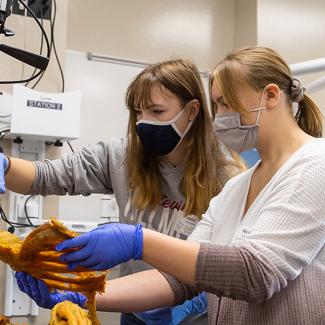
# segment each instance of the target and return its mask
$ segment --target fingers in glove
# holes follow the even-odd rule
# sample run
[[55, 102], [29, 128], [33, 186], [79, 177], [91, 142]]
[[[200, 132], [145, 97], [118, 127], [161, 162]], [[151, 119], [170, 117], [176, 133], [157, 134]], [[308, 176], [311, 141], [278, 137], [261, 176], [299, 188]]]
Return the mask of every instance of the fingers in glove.
[[36, 279], [29, 275], [27, 275], [27, 281], [29, 285], [31, 293], [33, 299], [39, 299], [41, 295], [40, 294], [38, 284], [39, 280]]
[[47, 286], [44, 282], [45, 281], [39, 280], [37, 284], [38, 285], [38, 289], [40, 297], [42, 301], [46, 301], [49, 300], [50, 296], [50, 294], [49, 290]]
[[[18, 271], [15, 275], [16, 281], [19, 288], [22, 292], [27, 293], [24, 284], [21, 279], [21, 274], [18, 274]], [[21, 273], [20, 271], [19, 273]]]
[[31, 297], [32, 295], [31, 289], [29, 283], [27, 279], [27, 274], [23, 272], [19, 272], [19, 274], [17, 275], [20, 282], [21, 288], [22, 286], [22, 291], [26, 293], [27, 295]]
[[60, 251], [71, 248], [75, 248], [84, 246], [88, 243], [89, 239], [89, 233], [85, 233], [77, 237], [67, 240], [64, 241], [60, 243], [56, 246], [56, 251]]
[[60, 258], [61, 261], [65, 263], [71, 264], [72, 263], [80, 265], [79, 264], [79, 262], [86, 260], [88, 260], [92, 255], [92, 251], [91, 247], [87, 246], [85, 247], [80, 249], [80, 250], [62, 255]]
[[83, 267], [94, 270], [98, 271], [100, 270], [104, 270], [104, 268], [102, 267], [98, 258], [93, 256], [87, 259], [76, 262], [69, 263], [68, 267], [71, 270], [75, 268], [80, 266]]

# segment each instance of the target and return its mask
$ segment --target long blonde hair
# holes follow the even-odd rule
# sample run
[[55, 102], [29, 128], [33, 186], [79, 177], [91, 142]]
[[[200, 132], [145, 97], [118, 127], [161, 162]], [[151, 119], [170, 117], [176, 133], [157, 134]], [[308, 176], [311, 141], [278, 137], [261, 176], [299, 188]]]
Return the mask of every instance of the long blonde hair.
[[199, 216], [207, 209], [209, 200], [220, 192], [225, 182], [238, 171], [234, 167], [235, 163], [228, 162], [220, 149], [213, 132], [212, 121], [208, 108], [201, 78], [198, 70], [192, 62], [179, 59], [175, 59], [151, 65], [138, 75], [129, 86], [126, 95], [126, 103], [130, 113], [128, 128], [128, 139], [126, 159], [126, 163], [129, 176], [129, 185], [133, 193], [133, 204], [139, 209], [149, 208], [153, 209], [159, 205], [162, 194], [160, 188], [160, 177], [158, 156], [144, 150], [136, 132], [136, 108], [147, 109], [151, 101], [151, 91], [154, 86], [158, 86], [162, 90], [167, 89], [179, 98], [182, 104], [194, 99], [198, 101], [200, 106], [198, 114], [191, 128], [184, 139], [186, 156], [184, 158], [186, 165], [183, 179], [181, 183], [180, 189], [186, 200], [184, 211], [188, 214], [193, 214]]
[[[241, 113], [247, 112], [247, 110], [240, 101], [237, 95], [236, 84], [249, 85], [252, 90], [259, 91], [263, 90], [266, 85], [273, 83], [277, 85], [286, 95], [292, 105], [292, 99], [291, 89], [293, 81], [293, 76], [287, 64], [279, 54], [270, 48], [262, 47], [245, 47], [236, 50], [227, 55], [222, 61], [218, 63], [213, 72], [212, 81], [216, 80], [226, 101], [232, 108]], [[320, 109], [305, 92], [303, 98], [298, 104], [298, 109], [295, 115], [295, 118], [300, 128], [311, 136], [318, 137], [322, 137], [322, 129], [323, 117]], [[215, 106], [213, 110], [215, 113]]]

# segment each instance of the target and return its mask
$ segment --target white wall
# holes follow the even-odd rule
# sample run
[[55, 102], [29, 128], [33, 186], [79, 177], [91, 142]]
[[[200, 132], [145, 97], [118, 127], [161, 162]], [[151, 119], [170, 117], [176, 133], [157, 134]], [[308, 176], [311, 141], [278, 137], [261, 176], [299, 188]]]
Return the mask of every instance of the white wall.
[[235, 0], [234, 13], [234, 49], [239, 47], [252, 45], [252, 46], [257, 44], [257, 0]]
[[[271, 47], [278, 51], [289, 63], [293, 63], [325, 57], [325, 0], [312, 0], [308, 1], [300, 0], [271, 0], [258, 0], [257, 12], [258, 22], [257, 26], [258, 38], [258, 44]], [[325, 114], [325, 88], [312, 96]], [[311, 81], [325, 75], [325, 71], [322, 73], [307, 75], [301, 77], [302, 81], [307, 84]]]
[[85, 0], [70, 0], [68, 46], [70, 50], [98, 52], [124, 58], [130, 58], [148, 62], [154, 62], [173, 56], [179, 56], [192, 58], [202, 70], [213, 66], [217, 60], [233, 48], [234, 36], [234, 0], [206, 0], [202, 1], [192, 0], [161, 0], [157, 1], [147, 0], [132, 1], [128, 0], [93, 0], [85, 5]]

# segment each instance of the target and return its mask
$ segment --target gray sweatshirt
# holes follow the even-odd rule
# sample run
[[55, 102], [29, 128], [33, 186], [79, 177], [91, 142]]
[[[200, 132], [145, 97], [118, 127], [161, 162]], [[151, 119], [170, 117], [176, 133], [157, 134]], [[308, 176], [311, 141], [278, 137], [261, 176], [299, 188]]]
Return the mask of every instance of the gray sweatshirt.
[[[107, 143], [101, 142], [92, 147], [87, 147], [76, 153], [67, 155], [59, 159], [40, 162], [34, 162], [36, 170], [36, 177], [29, 194], [40, 194], [44, 196], [52, 194], [59, 195], [88, 195], [92, 193], [114, 193], [118, 205], [120, 222], [131, 224], [141, 223], [145, 227], [181, 239], [186, 239], [193, 230], [199, 219], [196, 215], [185, 215], [183, 209], [185, 205], [185, 199], [179, 189], [184, 172], [184, 164], [175, 167], [164, 161], [160, 162], [161, 184], [161, 191], [163, 195], [159, 206], [154, 211], [146, 210], [140, 211], [133, 206], [131, 199], [132, 194], [129, 188], [127, 171], [124, 163], [126, 150], [126, 142], [124, 138], [114, 139]], [[149, 269], [149, 265], [141, 261], [131, 261], [121, 265], [121, 276]], [[219, 176], [226, 178], [223, 174]]]

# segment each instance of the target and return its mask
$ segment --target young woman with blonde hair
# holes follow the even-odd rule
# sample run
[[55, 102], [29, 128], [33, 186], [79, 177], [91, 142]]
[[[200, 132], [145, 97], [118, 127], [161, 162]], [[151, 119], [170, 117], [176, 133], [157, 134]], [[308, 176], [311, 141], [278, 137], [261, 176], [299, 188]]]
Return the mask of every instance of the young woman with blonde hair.
[[[93, 147], [88, 147], [78, 152], [53, 161], [33, 162], [10, 158], [10, 167], [6, 173], [6, 182], [8, 189], [19, 193], [69, 195], [96, 193], [114, 193], [116, 198], [120, 213], [120, 222], [130, 224], [140, 224], [144, 227], [181, 239], [186, 239], [197, 223], [208, 206], [209, 199], [218, 194], [228, 179], [238, 173], [240, 169], [234, 161], [226, 157], [224, 147], [216, 140], [199, 72], [193, 63], [183, 60], [171, 60], [149, 66], [134, 79], [127, 90], [126, 103], [129, 110], [129, 120], [127, 138], [113, 140], [107, 143], [101, 142]], [[158, 323], [162, 324], [166, 321], [158, 317], [172, 312], [170, 308], [148, 314], [134, 315], [122, 315], [122, 324], [129, 322], [143, 324], [142, 319], [151, 323], [150, 317], [158, 318]], [[150, 269], [150, 266], [142, 261], [126, 261], [120, 268], [122, 276]], [[2, 155], [3, 164], [8, 165], [8, 158]], [[39, 300], [39, 305], [49, 306]]]

